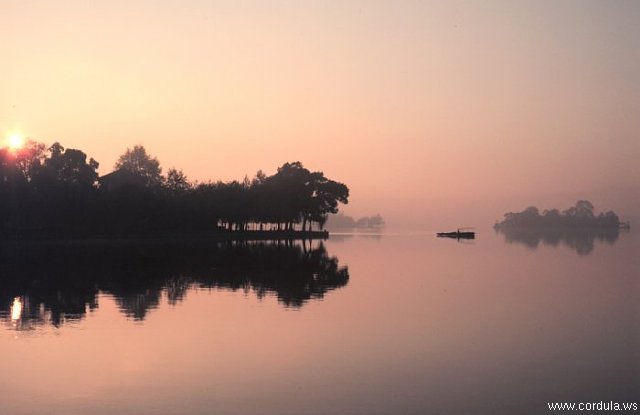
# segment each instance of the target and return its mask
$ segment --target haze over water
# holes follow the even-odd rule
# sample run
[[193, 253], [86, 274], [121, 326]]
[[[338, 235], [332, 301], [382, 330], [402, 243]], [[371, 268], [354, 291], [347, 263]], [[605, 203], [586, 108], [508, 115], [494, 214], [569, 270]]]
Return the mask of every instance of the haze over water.
[[[202, 248], [212, 262], [196, 253], [187, 264], [165, 252], [162, 267], [139, 256], [152, 258], [157, 248], [131, 248], [114, 257], [112, 266], [95, 265], [93, 274], [83, 274], [88, 289], [78, 284], [72, 273], [90, 268], [71, 267], [56, 253], [61, 269], [50, 267], [51, 284], [38, 279], [38, 267], [25, 265], [21, 275], [15, 264], [4, 267], [0, 340], [0, 387], [4, 413], [13, 414], [184, 414], [279, 414], [500, 413], [538, 414], [547, 411], [547, 401], [635, 401], [640, 383], [637, 269], [640, 242], [634, 233], [622, 232], [613, 240], [583, 241], [593, 249], [583, 251], [561, 241], [556, 245], [541, 243], [535, 248], [484, 229], [475, 241], [442, 240], [430, 235], [334, 235], [324, 245], [327, 252], [302, 266], [301, 245], [257, 248], [213, 246]], [[71, 245], [59, 252], [86, 252], [87, 262], [76, 253], [73, 262], [99, 263], [105, 254]], [[298, 283], [314, 268], [322, 276], [306, 288]], [[253, 268], [245, 264], [251, 258], [263, 265]], [[318, 241], [307, 252], [322, 252]], [[280, 273], [280, 279], [269, 280], [271, 272]], [[283, 254], [292, 261], [281, 267]], [[268, 281], [284, 281], [274, 288]]]

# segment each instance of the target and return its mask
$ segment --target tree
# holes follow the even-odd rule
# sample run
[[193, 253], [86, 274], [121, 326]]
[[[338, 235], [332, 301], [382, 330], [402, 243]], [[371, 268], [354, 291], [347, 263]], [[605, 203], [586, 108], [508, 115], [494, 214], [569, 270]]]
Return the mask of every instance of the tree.
[[593, 204], [589, 201], [585, 200], [580, 200], [578, 201], [577, 201], [575, 206], [576, 210], [576, 214], [580, 217], [585, 218], [593, 218], [594, 216], [594, 208]]
[[33, 178], [34, 172], [41, 165], [45, 158], [46, 148], [45, 144], [30, 140], [24, 145], [24, 146], [15, 153], [15, 165], [21, 172], [25, 180], [29, 181]]
[[267, 177], [265, 173], [261, 170], [258, 170], [255, 176], [252, 180], [251, 184], [255, 186], [262, 184], [266, 181]]
[[[303, 166], [301, 162], [286, 163], [277, 169], [277, 173], [266, 180], [266, 183], [270, 189], [271, 203], [274, 207], [275, 218], [278, 223], [285, 223], [287, 231], [293, 229], [293, 224], [298, 223], [302, 220], [306, 221], [308, 218], [305, 212], [310, 204], [309, 201], [313, 193], [313, 191], [310, 185], [312, 179], [310, 171]], [[303, 227], [307, 223], [303, 221]]]
[[56, 141], [49, 149], [50, 156], [44, 159], [43, 163], [34, 168], [33, 180], [38, 187], [51, 186], [58, 184], [62, 184], [85, 187], [92, 187], [95, 183], [98, 177], [97, 169], [100, 164], [91, 157], [87, 164], [87, 155], [80, 150], [74, 149], [66, 149]]
[[369, 218], [369, 226], [372, 227], [380, 227], [384, 226], [385, 223], [384, 220], [380, 214], [377, 214]]
[[322, 227], [326, 222], [328, 214], [334, 214], [338, 212], [338, 203], [348, 204], [349, 190], [347, 186], [343, 184], [326, 178], [322, 172], [315, 172], [311, 174], [311, 179], [308, 186], [312, 189], [305, 213], [304, 221], [316, 222]]
[[10, 150], [6, 148], [2, 148], [0, 151], [0, 187], [13, 186], [19, 183], [24, 184], [27, 180], [23, 174], [22, 170], [17, 166], [14, 153]]
[[165, 182], [165, 186], [167, 189], [175, 194], [186, 192], [192, 188], [192, 184], [188, 180], [186, 176], [182, 170], [178, 170], [174, 168], [170, 168], [167, 173], [167, 177]]
[[151, 157], [143, 146], [137, 145], [131, 149], [127, 148], [126, 152], [120, 156], [114, 168], [126, 170], [137, 174], [141, 176], [145, 179], [145, 183], [147, 187], [153, 187], [161, 185], [163, 183], [164, 179], [161, 174], [162, 170], [159, 162], [156, 157]]

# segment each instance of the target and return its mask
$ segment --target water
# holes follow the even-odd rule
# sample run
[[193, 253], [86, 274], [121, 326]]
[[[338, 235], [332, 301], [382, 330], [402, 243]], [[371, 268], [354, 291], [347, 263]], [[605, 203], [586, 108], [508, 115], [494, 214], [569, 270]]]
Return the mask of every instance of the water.
[[481, 229], [475, 242], [435, 238], [433, 234], [335, 235], [323, 244], [292, 245], [114, 244], [4, 243], [0, 252], [0, 400], [3, 414], [400, 414], [432, 413], [437, 414], [547, 414], [547, 402], [635, 402], [640, 397], [638, 255], [640, 240], [633, 230], [612, 236], [507, 236]]

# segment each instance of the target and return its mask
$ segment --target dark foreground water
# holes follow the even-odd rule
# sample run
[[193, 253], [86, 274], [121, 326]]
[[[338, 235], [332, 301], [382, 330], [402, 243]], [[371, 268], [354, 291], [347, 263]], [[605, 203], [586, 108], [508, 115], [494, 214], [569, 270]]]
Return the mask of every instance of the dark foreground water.
[[212, 244], [116, 244], [2, 243], [0, 247], [0, 413], [5, 414], [422, 414], [545, 414], [548, 402], [640, 402], [640, 259], [640, 239], [632, 231], [615, 235], [502, 235], [486, 230], [474, 241], [441, 240], [431, 235], [334, 236], [322, 245]]

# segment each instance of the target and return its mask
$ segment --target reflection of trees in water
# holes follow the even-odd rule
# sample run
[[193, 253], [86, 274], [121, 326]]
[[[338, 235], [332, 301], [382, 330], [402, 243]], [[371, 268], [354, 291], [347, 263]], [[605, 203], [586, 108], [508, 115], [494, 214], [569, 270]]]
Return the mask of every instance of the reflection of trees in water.
[[602, 243], [614, 244], [617, 240], [619, 236], [619, 228], [571, 229], [567, 228], [539, 230], [541, 229], [516, 229], [510, 228], [504, 229], [500, 228], [497, 232], [502, 233], [507, 243], [520, 243], [525, 245], [530, 248], [535, 249], [542, 243], [551, 246], [556, 247], [563, 244], [574, 250], [580, 255], [587, 255], [591, 254], [595, 247], [595, 241]]
[[[339, 267], [337, 259], [329, 257], [322, 243], [314, 249], [308, 250], [300, 246], [273, 246], [265, 251], [264, 246], [252, 244], [240, 250], [234, 248], [226, 252], [218, 252], [213, 258], [218, 267], [211, 272], [208, 277], [200, 278], [198, 282], [202, 287], [254, 291], [258, 297], [262, 298], [270, 293], [276, 293], [279, 301], [288, 306], [300, 307], [308, 300], [322, 298], [326, 292], [346, 284], [348, 280], [348, 272], [346, 267]], [[238, 267], [241, 262], [244, 266]]]
[[40, 326], [51, 325], [58, 327], [64, 322], [73, 322], [78, 321], [83, 318], [89, 308], [91, 311], [97, 308], [96, 295], [90, 298], [86, 298], [87, 302], [80, 304], [81, 299], [73, 299], [73, 301], [66, 301], [70, 298], [57, 298], [50, 296], [46, 299], [38, 295], [27, 294], [12, 298], [6, 298], [3, 291], [0, 295], [0, 307], [2, 307], [2, 311], [0, 311], [0, 320], [7, 322], [16, 329], [22, 331], [29, 330], [33, 330]]
[[117, 305], [126, 316], [138, 320], [143, 320], [149, 310], [157, 308], [164, 296], [170, 304], [180, 303], [191, 288], [208, 288], [252, 292], [260, 298], [274, 294], [283, 306], [302, 307], [308, 300], [321, 298], [329, 291], [346, 285], [349, 277], [347, 268], [339, 266], [337, 257], [329, 257], [322, 243], [312, 247], [307, 243], [228, 242], [223, 244], [203, 243], [125, 243], [121, 244], [99, 243], [42, 243], [16, 242], [0, 244], [0, 319], [18, 329], [28, 329], [47, 324], [56, 326], [85, 317], [87, 311], [98, 308], [98, 293], [104, 293], [113, 296]]
[[336, 242], [340, 243], [356, 238], [381, 241], [383, 235], [380, 233], [373, 233], [376, 231], [369, 231], [371, 232], [363, 231], [358, 231], [350, 233], [331, 233], [330, 238], [331, 242]]

